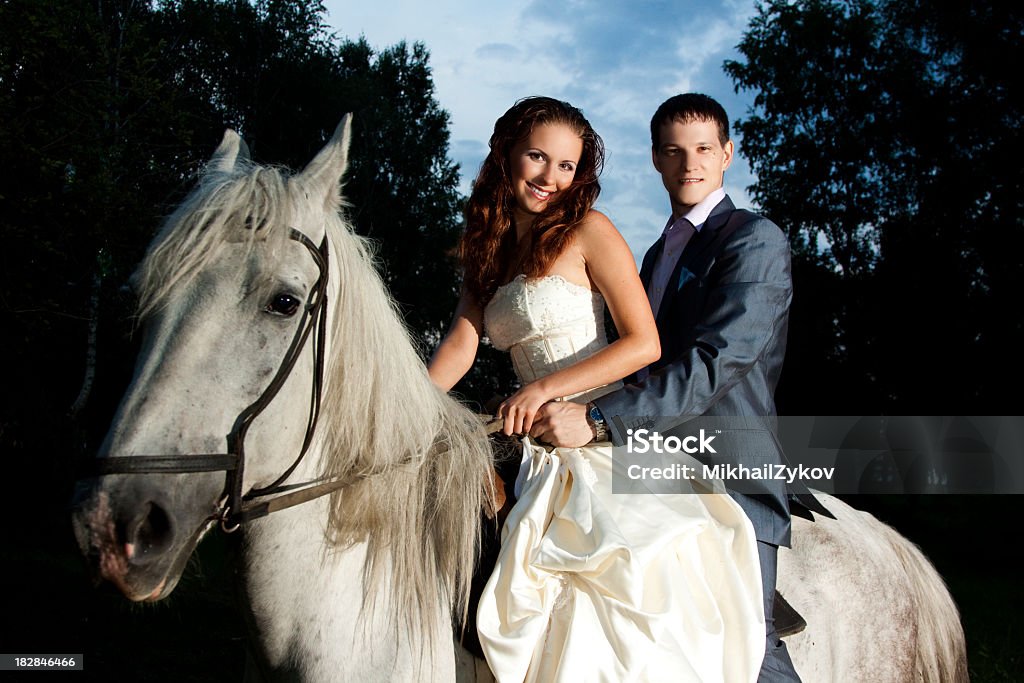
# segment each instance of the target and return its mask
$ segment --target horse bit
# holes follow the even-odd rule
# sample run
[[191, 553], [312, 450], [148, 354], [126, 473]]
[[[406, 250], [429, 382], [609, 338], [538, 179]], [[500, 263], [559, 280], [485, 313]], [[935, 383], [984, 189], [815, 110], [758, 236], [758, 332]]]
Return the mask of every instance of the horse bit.
[[[297, 330], [275, 376], [260, 396], [237, 416], [231, 431], [227, 436], [227, 453], [202, 454], [118, 456], [93, 459], [87, 466], [82, 478], [102, 476], [110, 474], [175, 474], [225, 471], [225, 485], [217, 510], [206, 521], [219, 521], [223, 530], [229, 533], [236, 531], [242, 524], [280, 510], [312, 500], [356, 482], [372, 473], [357, 473], [347, 477], [325, 478], [289, 485], [283, 484], [303, 459], [310, 445], [320, 411], [324, 366], [328, 269], [328, 247], [326, 234], [318, 247], [304, 234], [290, 227], [289, 238], [305, 246], [319, 268], [319, 276], [312, 289]], [[270, 404], [287, 379], [310, 336], [314, 339], [314, 373], [306, 431], [299, 454], [289, 467], [269, 485], [241, 493], [245, 463], [245, 438], [250, 425]], [[282, 494], [260, 503], [254, 499]]]

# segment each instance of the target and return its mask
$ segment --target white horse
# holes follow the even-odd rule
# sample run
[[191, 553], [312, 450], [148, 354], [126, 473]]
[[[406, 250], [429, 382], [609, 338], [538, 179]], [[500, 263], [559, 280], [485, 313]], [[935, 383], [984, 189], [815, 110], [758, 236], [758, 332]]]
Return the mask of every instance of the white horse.
[[[100, 452], [100, 461], [113, 473], [96, 480], [74, 516], [78, 540], [102, 574], [133, 600], [158, 600], [170, 594], [201, 536], [221, 519], [229, 529], [273, 496], [252, 498], [252, 490], [271, 486], [296, 460], [310, 431], [309, 445], [287, 482], [352, 483], [327, 495], [243, 525], [243, 582], [265, 672], [299, 680], [451, 680], [454, 675], [451, 605], [464, 605], [475, 558], [477, 527], [492, 456], [476, 416], [434, 387], [374, 268], [365, 241], [353, 233], [339, 215], [340, 181], [346, 167], [350, 122], [347, 116], [330, 142], [301, 174], [289, 178], [276, 169], [252, 165], [240, 137], [228, 130], [199, 183], [155, 239], [136, 276], [146, 336], [134, 377]], [[306, 428], [320, 403], [315, 429]]]
[[[279, 170], [252, 165], [238, 136], [228, 131], [198, 185], [158, 235], [137, 275], [146, 336], [136, 372], [97, 460], [102, 477], [92, 479], [74, 516], [79, 543], [102, 575], [134, 600], [159, 600], [170, 593], [201, 536], [218, 522], [228, 530], [242, 524], [243, 584], [264, 675], [307, 681], [366, 680], [453, 680], [457, 674], [451, 634], [451, 621], [464, 607], [491, 455], [473, 415], [433, 387], [360, 238], [344, 224], [338, 212], [349, 137], [349, 117], [304, 172], [288, 179]], [[964, 640], [956, 609], [938, 574], [914, 546], [874, 518], [827, 496], [824, 501], [838, 520], [794, 520], [793, 549], [780, 555], [780, 589], [810, 624], [787, 642], [803, 681], [961, 681], [967, 679]], [[290, 508], [294, 493], [277, 487], [283, 482], [312, 482], [312, 493], [330, 494]], [[484, 679], [487, 669], [461, 655], [458, 677]]]

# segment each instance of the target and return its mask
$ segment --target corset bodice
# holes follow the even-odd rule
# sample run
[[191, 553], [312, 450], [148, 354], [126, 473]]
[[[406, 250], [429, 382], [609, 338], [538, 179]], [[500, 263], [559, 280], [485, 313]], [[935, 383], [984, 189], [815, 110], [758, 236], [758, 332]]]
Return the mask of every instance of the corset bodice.
[[[510, 352], [515, 371], [521, 383], [529, 383], [593, 355], [607, 344], [604, 322], [604, 298], [598, 293], [555, 274], [533, 279], [520, 275], [496, 291], [484, 310], [484, 322], [486, 334], [497, 349]], [[572, 396], [575, 400], [607, 392], [608, 386]]]

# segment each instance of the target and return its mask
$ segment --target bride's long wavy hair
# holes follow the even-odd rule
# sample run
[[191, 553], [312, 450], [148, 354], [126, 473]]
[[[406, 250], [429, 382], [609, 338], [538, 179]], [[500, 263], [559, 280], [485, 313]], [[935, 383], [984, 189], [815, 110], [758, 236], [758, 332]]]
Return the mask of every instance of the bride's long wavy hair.
[[[458, 252], [464, 276], [464, 287], [483, 306], [507, 276], [511, 266], [530, 277], [542, 276], [557, 257], [570, 244], [581, 221], [592, 207], [600, 193], [599, 177], [604, 163], [604, 143], [580, 110], [566, 102], [546, 97], [530, 97], [517, 101], [496, 123], [489, 143], [490, 151], [480, 169], [465, 209], [466, 228], [459, 245]], [[512, 184], [510, 155], [513, 147], [527, 138], [537, 125], [564, 124], [578, 134], [584, 145], [572, 184], [534, 220], [532, 248], [518, 257], [513, 217], [516, 205]]]

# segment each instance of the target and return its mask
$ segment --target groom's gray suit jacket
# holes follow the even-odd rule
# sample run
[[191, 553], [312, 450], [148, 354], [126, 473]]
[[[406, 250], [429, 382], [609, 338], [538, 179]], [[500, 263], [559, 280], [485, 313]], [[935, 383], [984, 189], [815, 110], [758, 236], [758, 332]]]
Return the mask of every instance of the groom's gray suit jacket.
[[[774, 432], [775, 413], [774, 393], [785, 355], [789, 309], [792, 297], [789, 240], [772, 221], [745, 210], [736, 210], [728, 196], [713, 209], [700, 232], [695, 234], [682, 252], [656, 317], [662, 353], [648, 377], [594, 401], [606, 419], [614, 445], [624, 445], [627, 429], [645, 427], [665, 435], [690, 435], [702, 416], [740, 418], [724, 422], [742, 424], [732, 440], [720, 438], [719, 458], [726, 456], [734, 463], [757, 467], [785, 463]], [[789, 545], [791, 524], [788, 494], [785, 481], [745, 479], [740, 486], [725, 485], [750, 518], [758, 540], [778, 545]], [[657, 241], [645, 255], [640, 277], [647, 288], [662, 240]]]

